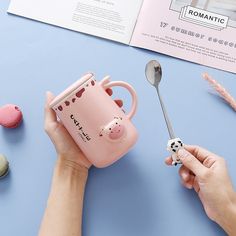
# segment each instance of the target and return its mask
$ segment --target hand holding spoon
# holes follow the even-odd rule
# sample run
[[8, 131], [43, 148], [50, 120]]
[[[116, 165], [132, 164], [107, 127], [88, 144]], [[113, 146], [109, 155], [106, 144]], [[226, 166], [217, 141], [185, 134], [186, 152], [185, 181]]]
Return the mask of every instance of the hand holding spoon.
[[153, 60], [149, 62], [148, 62], [146, 66], [145, 71], [146, 77], [149, 83], [156, 88], [156, 89], [161, 106], [167, 127], [169, 133], [170, 139], [167, 144], [167, 150], [171, 152], [172, 160], [172, 165], [182, 164], [181, 163], [181, 162], [177, 155], [177, 151], [182, 148], [183, 148], [183, 144], [181, 140], [180, 139], [175, 137], [172, 127], [172, 126], [169, 119], [163, 102], [159, 91], [159, 86], [162, 76], [162, 71], [161, 66], [157, 61]]

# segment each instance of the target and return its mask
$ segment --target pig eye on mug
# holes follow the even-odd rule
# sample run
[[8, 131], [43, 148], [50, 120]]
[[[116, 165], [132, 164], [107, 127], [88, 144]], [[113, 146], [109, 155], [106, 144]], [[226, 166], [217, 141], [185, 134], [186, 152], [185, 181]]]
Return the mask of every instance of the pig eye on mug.
[[111, 130], [111, 128], [108, 129]]
[[118, 124], [117, 121], [116, 124]]

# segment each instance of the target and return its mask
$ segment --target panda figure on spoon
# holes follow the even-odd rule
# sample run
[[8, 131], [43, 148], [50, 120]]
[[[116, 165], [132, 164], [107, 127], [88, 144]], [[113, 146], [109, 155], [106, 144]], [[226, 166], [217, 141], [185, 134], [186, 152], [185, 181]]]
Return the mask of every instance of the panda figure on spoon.
[[157, 92], [160, 103], [167, 127], [170, 138], [170, 139], [167, 144], [167, 150], [171, 152], [172, 161], [172, 165], [182, 164], [180, 160], [177, 155], [178, 150], [184, 147], [183, 143], [180, 138], [176, 138], [173, 131], [172, 126], [169, 119], [163, 102], [159, 91], [159, 86], [161, 79], [162, 75], [162, 71], [160, 63], [154, 60], [148, 62], [145, 69], [145, 74], [148, 81], [151, 85], [155, 87]]

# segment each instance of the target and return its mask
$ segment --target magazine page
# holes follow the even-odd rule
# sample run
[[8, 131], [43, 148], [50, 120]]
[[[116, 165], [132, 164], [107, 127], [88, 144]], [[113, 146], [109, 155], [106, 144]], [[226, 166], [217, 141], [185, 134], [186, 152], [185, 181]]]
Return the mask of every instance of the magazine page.
[[146, 0], [143, 4], [131, 41], [131, 45], [152, 50], [197, 63], [216, 68], [231, 72], [236, 73], [236, 0], [152, 0]]
[[8, 12], [36, 20], [55, 25], [69, 29], [93, 35], [127, 44], [130, 42], [130, 41], [140, 8], [142, 4], [142, 0], [83, 0], [30, 0], [11, 0]]

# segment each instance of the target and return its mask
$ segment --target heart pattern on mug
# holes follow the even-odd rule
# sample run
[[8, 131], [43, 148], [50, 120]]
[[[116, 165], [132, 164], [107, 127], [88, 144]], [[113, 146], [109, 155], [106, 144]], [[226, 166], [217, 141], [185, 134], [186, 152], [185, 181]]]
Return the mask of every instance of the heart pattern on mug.
[[[83, 95], [86, 90], [85, 88], [86, 87], [86, 88], [90, 86], [90, 85], [88, 82], [85, 86], [85, 87], [82, 88], [75, 94], [76, 97], [80, 99]], [[70, 106], [70, 101], [66, 100], [64, 103], [64, 104], [60, 104], [56, 109], [56, 110], [58, 109], [59, 111], [63, 111], [63, 105], [65, 104], [65, 106]], [[90, 82], [92, 86], [95, 86], [95, 80], [91, 80], [91, 82]], [[75, 103], [76, 99], [74, 96], [71, 100], [72, 103]]]

